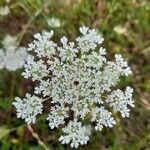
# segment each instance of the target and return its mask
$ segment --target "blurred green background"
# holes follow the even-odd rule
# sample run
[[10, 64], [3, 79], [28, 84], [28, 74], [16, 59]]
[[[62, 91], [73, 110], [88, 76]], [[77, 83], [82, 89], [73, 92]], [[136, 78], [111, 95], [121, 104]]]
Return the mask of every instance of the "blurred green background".
[[[54, 40], [57, 41], [60, 36], [67, 35], [72, 41], [78, 34], [78, 28], [83, 25], [97, 29], [103, 36], [105, 40], [103, 45], [107, 50], [109, 57], [111, 57], [116, 53], [120, 53], [128, 60], [133, 72], [133, 76], [130, 78], [124, 79], [120, 82], [122, 87], [129, 85], [134, 88], [134, 93], [135, 107], [131, 111], [130, 118], [122, 119], [117, 119], [118, 124], [114, 128], [110, 129], [105, 128], [100, 132], [93, 131], [91, 138], [87, 145], [78, 147], [81, 150], [148, 150], [150, 149], [150, 1], [148, 0], [0, 0], [0, 7], [8, 6], [10, 12], [4, 16], [0, 15], [0, 40], [2, 41], [6, 34], [18, 37], [21, 46], [25, 46], [33, 40], [33, 36], [36, 32], [40, 32], [44, 30], [49, 30], [53, 29], [55, 32]], [[15, 96], [23, 96], [27, 92], [31, 92], [34, 85], [30, 80], [25, 80], [21, 75], [22, 70], [21, 69], [14, 72], [10, 72], [6, 70], [0, 70], [0, 150], [42, 150], [44, 146], [52, 150], [71, 150], [70, 146], [61, 145], [58, 139], [61, 133], [60, 129], [52, 130], [48, 129], [48, 124], [45, 120], [46, 114], [40, 117], [35, 125], [32, 126], [38, 136], [43, 143], [41, 144], [35, 134], [31, 132], [24, 122], [16, 117], [15, 110], [11, 104]], [[51, 18], [58, 18], [61, 23], [60, 27], [55, 27], [48, 25], [48, 21]]]

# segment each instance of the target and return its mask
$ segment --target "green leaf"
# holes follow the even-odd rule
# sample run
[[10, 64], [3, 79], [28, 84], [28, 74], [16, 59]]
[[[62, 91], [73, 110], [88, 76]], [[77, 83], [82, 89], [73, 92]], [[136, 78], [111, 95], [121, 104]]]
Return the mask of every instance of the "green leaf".
[[1, 126], [0, 129], [0, 139], [1, 139], [9, 134], [10, 130], [5, 127], [6, 126]]

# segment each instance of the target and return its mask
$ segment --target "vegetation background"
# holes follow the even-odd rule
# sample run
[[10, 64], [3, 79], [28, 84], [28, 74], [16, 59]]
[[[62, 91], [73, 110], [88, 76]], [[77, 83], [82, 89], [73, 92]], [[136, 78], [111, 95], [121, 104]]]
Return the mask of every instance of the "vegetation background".
[[[122, 119], [117, 119], [118, 124], [114, 128], [110, 129], [105, 128], [102, 132], [97, 132], [93, 131], [91, 138], [87, 145], [79, 147], [79, 150], [150, 150], [150, 1], [148, 0], [9, 0], [0, 0], [0, 6], [8, 6], [10, 10], [9, 14], [5, 16], [0, 16], [0, 41], [4, 38], [6, 34], [10, 34], [19, 38], [21, 46], [25, 46], [33, 40], [33, 36], [34, 34], [43, 30], [51, 30], [52, 28], [47, 24], [47, 20], [52, 17], [58, 18], [64, 23], [61, 27], [52, 29], [55, 31], [55, 41], [63, 35], [68, 36], [72, 41], [78, 33], [78, 28], [83, 25], [95, 28], [101, 32], [105, 40], [102, 46], [106, 47], [110, 58], [115, 53], [121, 53], [129, 62], [133, 71], [133, 75], [131, 78], [123, 79], [120, 85], [122, 87], [129, 85], [134, 88], [134, 98], [136, 107], [132, 109], [130, 118]], [[60, 129], [50, 130], [45, 120], [46, 114], [39, 118], [36, 124], [31, 128], [26, 125], [24, 121], [17, 119], [15, 109], [11, 106], [15, 96], [19, 96], [23, 97], [26, 92], [31, 92], [35, 84], [29, 80], [25, 80], [21, 75], [22, 70], [21, 69], [14, 72], [10, 72], [6, 70], [0, 70], [0, 150], [40, 150], [44, 149], [57, 150], [71, 150], [70, 146], [62, 145], [58, 142], [58, 138], [61, 133]]]

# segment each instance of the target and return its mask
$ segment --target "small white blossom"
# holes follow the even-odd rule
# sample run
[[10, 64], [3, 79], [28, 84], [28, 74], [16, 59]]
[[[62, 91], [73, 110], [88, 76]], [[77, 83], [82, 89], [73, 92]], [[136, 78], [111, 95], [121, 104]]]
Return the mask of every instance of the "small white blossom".
[[11, 35], [6, 35], [6, 36], [2, 42], [2, 44], [4, 48], [5, 49], [0, 49], [0, 69], [4, 69], [4, 68], [10, 71], [14, 71], [20, 68], [22, 68], [25, 63], [25, 62], [27, 55], [27, 49], [24, 47], [18, 47], [18, 45], [17, 38], [15, 37], [9, 36]]
[[[132, 72], [130, 68], [129, 66], [128, 68], [128, 65], [126, 61], [124, 61], [124, 60], [120, 54], [115, 54], [116, 61], [117, 67], [118, 65], [118, 70], [122, 71], [121, 72], [127, 76], [131, 74]], [[123, 68], [123, 69], [122, 70], [122, 68]]]
[[58, 28], [62, 26], [62, 23], [59, 18], [57, 18], [51, 17], [53, 18], [49, 18], [47, 21], [47, 23], [50, 27], [54, 28]]
[[35, 50], [33, 51], [38, 54], [36, 55], [39, 57], [51, 57], [51, 55], [55, 53], [55, 47], [58, 45], [56, 44], [52, 41], [50, 41], [50, 39], [53, 35], [53, 31], [49, 31], [51, 32], [43, 32], [42, 34], [38, 33], [34, 35], [35, 41], [34, 39], [33, 43], [29, 44], [28, 52], [29, 51]]
[[[32, 51], [33, 55], [29, 55], [26, 64], [24, 65], [25, 71], [22, 73], [25, 78], [31, 78], [32, 80], [37, 82], [34, 92], [38, 102], [38, 95], [50, 101], [50, 112], [47, 118], [51, 129], [57, 128], [62, 125], [67, 127], [62, 128], [64, 134], [58, 139], [64, 144], [71, 144], [71, 146], [76, 148], [80, 145], [86, 144], [89, 139], [90, 133], [84, 122], [88, 120], [95, 123], [95, 130], [101, 130], [105, 127], [113, 127], [116, 123], [115, 119], [112, 112], [108, 111], [109, 106], [113, 108], [113, 111], [119, 111], [123, 117], [129, 116], [129, 106], [133, 106], [132, 94], [133, 90], [129, 87], [127, 87], [125, 93], [118, 89], [113, 92], [113, 88], [119, 83], [121, 77], [130, 75], [132, 73], [128, 64], [119, 53], [115, 55], [115, 61], [108, 61], [106, 57], [106, 50], [99, 45], [103, 42], [103, 39], [97, 31], [93, 29], [92, 30], [87, 27], [80, 27], [81, 36], [75, 38], [75, 42], [70, 42], [65, 36], [60, 39], [59, 46], [53, 41], [51, 39], [53, 35], [53, 31], [48, 32], [38, 33], [34, 36], [35, 40], [30, 44], [28, 50]], [[20, 109], [22, 106], [17, 105], [17, 112], [22, 114], [25, 110]], [[31, 108], [26, 105], [26, 109], [28, 110]], [[26, 115], [24, 119], [29, 118]]]
[[8, 6], [7, 5], [2, 7], [1, 5], [0, 10], [0, 16], [5, 16], [9, 14], [10, 10]]
[[112, 126], [116, 124], [116, 123], [114, 119], [111, 115], [111, 112], [110, 112], [106, 110], [105, 109], [102, 105], [99, 109], [99, 107], [94, 108], [92, 111], [92, 121], [96, 121], [97, 125], [96, 123], [95, 129], [98, 130], [100, 130], [101, 131], [103, 127], [103, 126], [110, 127], [114, 127]]
[[37, 62], [34, 61], [34, 57], [29, 55], [29, 57], [27, 59], [27, 64], [24, 65], [25, 70], [26, 71], [21, 74], [26, 78], [32, 77], [32, 79], [33, 81], [38, 80], [40, 80], [48, 75], [48, 71], [46, 65], [45, 65], [43, 60], [40, 60]]
[[34, 95], [32, 97], [30, 94], [26, 94], [26, 99], [25, 97], [22, 101], [19, 97], [16, 97], [15, 100], [17, 101], [13, 102], [14, 107], [15, 106], [17, 110], [17, 117], [20, 118], [25, 119], [25, 120], [28, 124], [33, 123], [35, 123], [36, 119], [36, 117], [37, 115], [42, 113], [43, 107], [42, 103], [42, 99], [41, 99], [38, 97]]
[[16, 36], [12, 36], [8, 34], [9, 35], [6, 35], [2, 42], [2, 44], [5, 49], [13, 47], [17, 47], [18, 46], [17, 37]]
[[22, 47], [19, 47], [16, 51], [13, 48], [9, 50], [9, 49], [7, 50], [5, 58], [6, 68], [6, 69], [11, 70], [15, 70], [19, 68], [22, 68], [23, 64], [24, 66], [25, 60], [27, 55], [26, 48]]
[[119, 34], [123, 34], [127, 32], [127, 29], [125, 27], [118, 25], [120, 26], [116, 26], [113, 28], [115, 32]]
[[51, 82], [48, 78], [48, 80], [43, 80], [39, 86], [35, 87], [35, 91], [34, 89], [35, 94], [41, 94], [42, 92], [44, 98], [45, 97], [51, 95]]
[[88, 51], [93, 50], [99, 45], [97, 44], [101, 44], [103, 41], [104, 40], [101, 36], [101, 35], [98, 34], [95, 29], [90, 30], [88, 27], [82, 26], [84, 27], [80, 27], [80, 33], [82, 33], [82, 36], [77, 38], [76, 39], [78, 47], [81, 51], [82, 52], [90, 52]]
[[5, 50], [1, 49], [0, 56], [0, 67], [1, 69], [5, 68], [9, 70], [10, 71], [15, 71], [17, 69], [22, 68], [25, 62], [26, 56], [27, 56], [27, 52], [25, 47], [21, 47], [17, 48], [13, 47], [10, 47]]
[[127, 87], [125, 93], [119, 89], [118, 89], [114, 91], [108, 96], [107, 101], [116, 113], [116, 111], [119, 111], [121, 113], [122, 117], [129, 117], [129, 113], [130, 109], [128, 109], [128, 105], [132, 107], [134, 107], [134, 106], [132, 98], [133, 89], [131, 87]]
[[77, 122], [75, 119], [74, 121], [70, 121], [68, 125], [67, 127], [66, 125], [66, 127], [62, 129], [64, 133], [64, 135], [63, 135], [59, 138], [59, 142], [60, 140], [62, 144], [66, 144], [71, 143], [71, 147], [79, 148], [78, 147], [80, 143], [82, 145], [87, 144], [87, 142], [89, 139], [89, 134], [90, 130], [89, 132], [90, 129], [88, 127], [84, 126], [83, 127], [81, 122]]
[[50, 114], [48, 115], [47, 120], [49, 121], [49, 125], [52, 130], [54, 127], [58, 127], [60, 124], [64, 124], [65, 123], [64, 119], [68, 117], [68, 113], [69, 109], [68, 107], [60, 106], [56, 105], [56, 106], [51, 108]]

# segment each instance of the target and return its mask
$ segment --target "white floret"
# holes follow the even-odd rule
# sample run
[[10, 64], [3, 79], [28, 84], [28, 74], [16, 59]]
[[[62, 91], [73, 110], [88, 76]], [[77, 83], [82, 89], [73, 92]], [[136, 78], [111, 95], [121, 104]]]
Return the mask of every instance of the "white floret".
[[82, 123], [81, 122], [77, 122], [75, 119], [74, 121], [70, 121], [68, 125], [64, 128], [62, 129], [64, 134], [60, 136], [62, 137], [59, 138], [59, 142], [60, 140], [62, 144], [66, 144], [71, 143], [71, 147], [79, 148], [77, 147], [81, 144], [82, 145], [87, 144], [87, 143], [89, 139], [90, 128], [86, 126], [82, 126]]
[[15, 100], [17, 101], [13, 102], [13, 104], [16, 108], [17, 112], [17, 117], [20, 118], [25, 119], [25, 121], [29, 124], [33, 123], [34, 124], [36, 120], [37, 115], [42, 113], [43, 109], [42, 99], [41, 99], [38, 97], [34, 95], [32, 97], [30, 94], [26, 94], [26, 98], [22, 99], [21, 99], [18, 97], [15, 98]]
[[131, 87], [127, 87], [125, 93], [119, 89], [118, 89], [114, 91], [108, 96], [107, 101], [111, 107], [112, 107], [115, 112], [119, 111], [121, 113], [122, 117], [129, 117], [130, 108], [129, 110], [128, 106], [134, 107], [134, 100], [133, 102], [132, 97], [133, 89]]
[[64, 119], [67, 118], [68, 118], [68, 114], [69, 108], [68, 107], [60, 106], [56, 105], [56, 106], [51, 108], [50, 114], [48, 115], [47, 120], [49, 121], [49, 125], [51, 129], [54, 129], [56, 127], [57, 128], [60, 124], [64, 124], [65, 123]]
[[22, 68], [25, 63], [28, 53], [27, 54], [27, 49], [24, 47], [18, 47], [17, 37], [13, 37], [9, 35], [5, 35], [7, 36], [3, 39], [2, 44], [4, 48], [5, 49], [0, 49], [0, 69], [6, 69], [10, 71], [14, 71], [20, 68]]
[[92, 110], [92, 121], [95, 121], [96, 123], [95, 129], [101, 131], [105, 125], [105, 127], [111, 127], [109, 128], [114, 127], [112, 126], [116, 124], [116, 122], [112, 116], [111, 112], [107, 111], [103, 106], [99, 107], [101, 108], [97, 107]]

